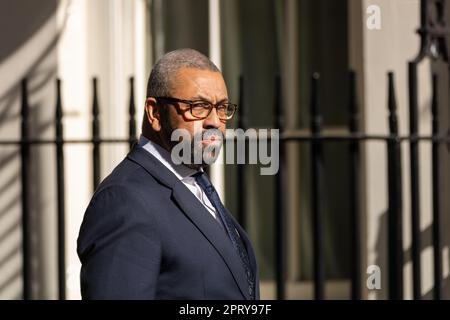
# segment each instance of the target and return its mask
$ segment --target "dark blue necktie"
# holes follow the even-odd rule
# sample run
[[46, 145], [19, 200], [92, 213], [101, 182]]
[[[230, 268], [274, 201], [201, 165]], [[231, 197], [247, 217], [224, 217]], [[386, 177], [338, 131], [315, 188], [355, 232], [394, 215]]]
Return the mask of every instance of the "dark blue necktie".
[[222, 203], [219, 196], [214, 187], [204, 172], [198, 172], [193, 175], [196, 179], [197, 182], [201, 187], [215, 208], [222, 222], [227, 233], [237, 252], [241, 259], [244, 268], [246, 273], [246, 276], [249, 287], [249, 292], [251, 299], [254, 299], [254, 276], [250, 266], [248, 255], [243, 243], [233, 222]]

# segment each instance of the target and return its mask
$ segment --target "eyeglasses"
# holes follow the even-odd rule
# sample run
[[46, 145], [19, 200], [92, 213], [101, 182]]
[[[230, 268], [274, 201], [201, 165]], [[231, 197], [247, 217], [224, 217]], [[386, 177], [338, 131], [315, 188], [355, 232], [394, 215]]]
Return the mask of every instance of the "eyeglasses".
[[210, 102], [202, 100], [196, 100], [194, 101], [190, 100], [186, 100], [170, 97], [155, 97], [159, 101], [169, 103], [183, 103], [189, 105], [189, 109], [192, 116], [198, 119], [204, 119], [208, 117], [215, 106], [219, 119], [223, 120], [227, 120], [231, 119], [234, 115], [237, 109], [237, 105], [232, 103], [226, 102], [219, 102], [218, 104], [214, 104]]

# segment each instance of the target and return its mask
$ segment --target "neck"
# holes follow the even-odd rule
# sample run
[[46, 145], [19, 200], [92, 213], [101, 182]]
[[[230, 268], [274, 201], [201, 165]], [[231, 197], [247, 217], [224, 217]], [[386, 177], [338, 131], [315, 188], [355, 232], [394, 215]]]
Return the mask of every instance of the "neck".
[[155, 132], [147, 131], [143, 131], [142, 134], [143, 136], [154, 143], [158, 144], [160, 146], [166, 150], [170, 153], [171, 152], [171, 148], [169, 143], [164, 139], [161, 136], [161, 135]]

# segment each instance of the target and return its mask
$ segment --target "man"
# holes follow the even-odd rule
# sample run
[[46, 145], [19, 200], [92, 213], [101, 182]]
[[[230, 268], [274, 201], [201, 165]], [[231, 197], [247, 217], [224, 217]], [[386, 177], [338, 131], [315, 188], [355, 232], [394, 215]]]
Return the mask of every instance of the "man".
[[[139, 142], [126, 157], [98, 187], [86, 211], [79, 234], [77, 251], [82, 264], [81, 275], [81, 290], [83, 299], [259, 299], [259, 281], [255, 255], [246, 233], [224, 207], [203, 169], [208, 161], [217, 157], [217, 148], [220, 144], [220, 133], [224, 133], [227, 121], [235, 114], [236, 106], [228, 102], [227, 89], [220, 71], [207, 57], [192, 49], [181, 49], [169, 53], [162, 57], [153, 68], [148, 82], [146, 103], [141, 136]], [[177, 156], [173, 151], [179, 141], [172, 141], [171, 137], [177, 130], [190, 133], [190, 137], [180, 142], [189, 143], [194, 155], [200, 149], [204, 153], [200, 163], [186, 160], [187, 148]], [[184, 164], [175, 164], [180, 157], [184, 159]]]

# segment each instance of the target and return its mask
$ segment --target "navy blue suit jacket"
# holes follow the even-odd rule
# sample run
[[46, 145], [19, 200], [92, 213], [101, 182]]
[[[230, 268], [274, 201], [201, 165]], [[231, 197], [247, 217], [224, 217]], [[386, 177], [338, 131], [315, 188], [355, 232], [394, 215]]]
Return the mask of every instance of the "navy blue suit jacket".
[[[128, 155], [98, 187], [86, 210], [79, 234], [77, 251], [82, 264], [81, 273], [81, 292], [83, 299], [249, 299], [249, 288], [241, 260], [224, 230], [192, 193], [176, 176], [146, 150], [136, 145]], [[234, 221], [248, 252], [250, 263], [256, 277], [256, 298], [259, 299], [259, 282], [257, 266], [254, 252], [245, 231]]]

